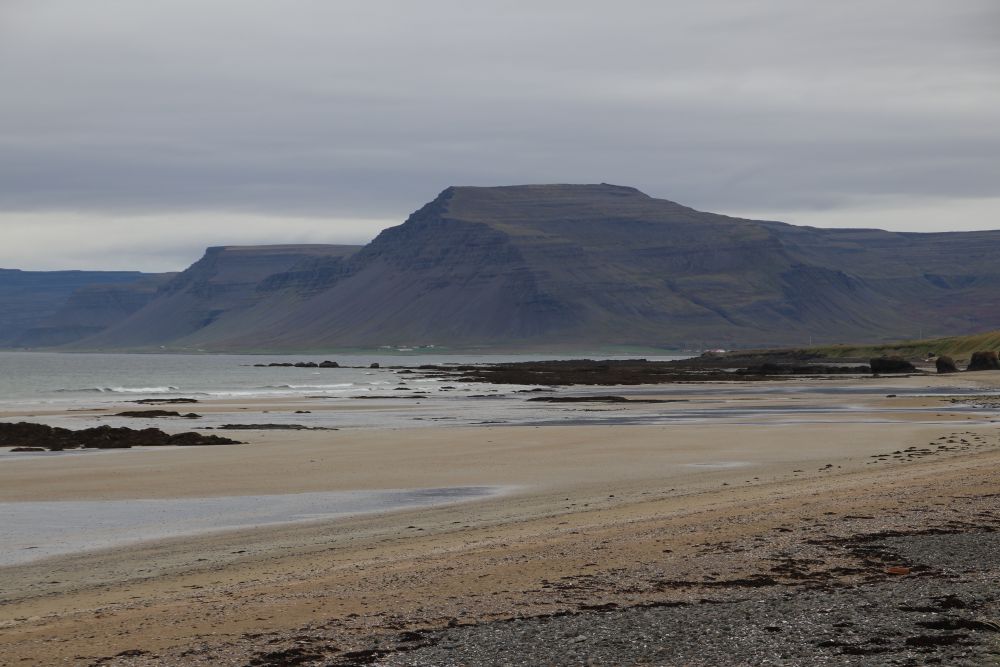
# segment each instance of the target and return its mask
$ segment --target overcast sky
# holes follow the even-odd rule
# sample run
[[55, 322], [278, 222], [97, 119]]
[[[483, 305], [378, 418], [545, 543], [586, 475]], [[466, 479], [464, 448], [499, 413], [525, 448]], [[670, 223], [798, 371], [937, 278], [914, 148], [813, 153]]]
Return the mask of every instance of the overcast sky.
[[181, 269], [198, 257], [206, 245], [287, 242], [365, 242], [453, 184], [488, 185], [547, 182], [612, 182], [704, 210], [820, 226], [867, 226], [914, 231], [1000, 229], [1000, 3], [995, 0], [617, 0], [110, 0], [0, 0], [0, 267]]

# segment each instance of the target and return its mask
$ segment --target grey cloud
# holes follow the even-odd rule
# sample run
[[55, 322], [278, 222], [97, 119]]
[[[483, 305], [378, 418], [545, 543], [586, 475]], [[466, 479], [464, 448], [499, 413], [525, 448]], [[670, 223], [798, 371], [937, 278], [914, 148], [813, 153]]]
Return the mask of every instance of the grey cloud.
[[275, 216], [360, 217], [399, 220], [449, 184], [615, 181], [704, 209], [732, 211], [832, 209], [869, 197], [993, 198], [1000, 195], [1000, 130], [994, 120], [1000, 110], [998, 15], [993, 0], [890, 0], [805, 3], [789, 0], [702, 2], [487, 1], [161, 0], [41, 0], [4, 4], [0, 23], [0, 211], [80, 211], [97, 214], [237, 211]]

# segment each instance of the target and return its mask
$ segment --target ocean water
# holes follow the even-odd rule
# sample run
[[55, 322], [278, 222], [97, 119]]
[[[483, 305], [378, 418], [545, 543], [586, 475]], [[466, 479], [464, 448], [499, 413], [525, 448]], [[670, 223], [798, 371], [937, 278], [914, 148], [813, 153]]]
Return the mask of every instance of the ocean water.
[[[12, 414], [4, 420], [29, 420], [72, 429], [99, 425], [161, 428], [169, 432], [218, 428], [230, 424], [283, 424], [328, 429], [432, 427], [450, 425], [512, 424], [540, 426], [559, 425], [640, 425], [734, 423], [742, 424], [877, 423], [918, 419], [927, 423], [939, 423], [943, 406], [907, 407], [872, 404], [887, 394], [942, 397], [998, 393], [983, 387], [936, 386], [915, 382], [910, 388], [871, 380], [853, 385], [808, 383], [792, 380], [763, 384], [755, 382], [662, 385], [655, 387], [562, 387], [558, 392], [576, 394], [619, 394], [637, 398], [647, 395], [683, 398], [675, 403], [625, 406], [610, 404], [555, 404], [532, 402], [517, 392], [532, 386], [461, 383], [449, 378], [422, 378], [417, 374], [401, 374], [396, 366], [414, 367], [424, 364], [467, 364], [554, 358], [550, 355], [327, 355], [342, 368], [255, 367], [272, 362], [322, 361], [325, 357], [275, 355], [79, 354], [0, 352], [0, 408]], [[89, 412], [92, 408], [135, 409], [132, 400], [159, 397], [190, 397], [202, 402], [236, 400], [225, 412], [216, 412], [199, 405], [167, 407], [203, 415], [198, 420], [131, 418]], [[990, 423], [1000, 418], [1000, 412], [969, 405], [948, 405], [948, 413], [964, 413], [969, 423]], [[0, 449], [0, 461], [50, 456], [94, 455], [98, 452], [16, 453]], [[277, 399], [301, 399], [307, 411], [300, 411]], [[840, 395], [853, 400], [833, 403], [820, 399], [821, 395]], [[363, 396], [397, 400], [352, 400]], [[259, 398], [252, 406], [237, 400]], [[664, 361], [682, 357], [645, 357]]]
[[[404, 382], [414, 390], [439, 391], [441, 386], [452, 386], [457, 395], [482, 390], [483, 385], [457, 385], [453, 382], [410, 379], [389, 368], [370, 369], [369, 365], [413, 367], [424, 364], [461, 364], [567, 358], [579, 358], [579, 355], [562, 357], [551, 355], [410, 355], [238, 355], [216, 354], [193, 355], [173, 354], [76, 354], [37, 352], [0, 352], [0, 403], [51, 403], [55, 404], [91, 402], [100, 397], [123, 399], [158, 397], [233, 398], [313, 396], [344, 397], [386, 391]], [[321, 361], [325, 359], [338, 362], [344, 368], [258, 368], [253, 365], [276, 362]], [[648, 359], [667, 360], [684, 358], [673, 356], [647, 357]], [[632, 355], [604, 358], [636, 358]]]

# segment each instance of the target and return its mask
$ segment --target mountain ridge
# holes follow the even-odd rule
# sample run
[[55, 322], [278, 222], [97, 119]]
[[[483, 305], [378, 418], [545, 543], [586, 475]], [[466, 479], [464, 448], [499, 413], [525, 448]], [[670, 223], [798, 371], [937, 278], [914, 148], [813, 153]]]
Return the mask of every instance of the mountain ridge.
[[623, 186], [560, 184], [492, 187], [452, 186], [363, 247], [271, 246], [221, 251], [231, 260], [243, 256], [225, 280], [205, 281], [204, 269], [220, 251], [213, 250], [168, 284], [173, 286], [129, 318], [73, 345], [76, 349], [153, 348], [223, 350], [324, 349], [432, 344], [439, 346], [517, 349], [629, 345], [653, 347], [732, 347], [907, 338], [922, 330], [931, 335], [961, 333], [1000, 327], [1000, 265], [1000, 232], [900, 233], [874, 229], [824, 229], [706, 213]]

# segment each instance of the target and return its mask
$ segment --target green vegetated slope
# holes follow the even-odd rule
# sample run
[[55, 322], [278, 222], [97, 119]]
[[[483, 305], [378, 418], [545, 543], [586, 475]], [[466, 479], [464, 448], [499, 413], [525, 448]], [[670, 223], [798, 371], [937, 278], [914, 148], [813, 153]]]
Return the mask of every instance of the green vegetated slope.
[[308, 350], [430, 344], [451, 348], [572, 349], [617, 346], [645, 346], [681, 348], [787, 346], [853, 340], [871, 342], [898, 340], [920, 330], [939, 336], [1000, 327], [1000, 232], [912, 234], [860, 229], [821, 229], [715, 215], [649, 196], [633, 188], [604, 184], [489, 187], [452, 187], [365, 246], [276, 246], [210, 249], [203, 259], [159, 288], [156, 298], [133, 314], [77, 344], [86, 349]]
[[840, 358], [866, 358], [887, 355], [902, 356], [911, 359], [926, 358], [929, 354], [950, 356], [956, 359], [965, 360], [974, 352], [985, 350], [1000, 351], [1000, 329], [983, 333], [963, 336], [955, 336], [904, 341], [893, 343], [874, 345], [840, 345], [812, 347], [807, 350], [827, 357]]

